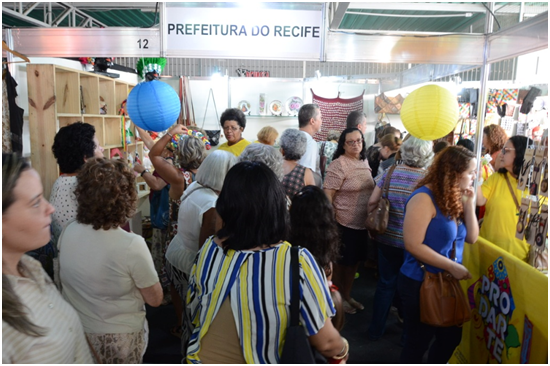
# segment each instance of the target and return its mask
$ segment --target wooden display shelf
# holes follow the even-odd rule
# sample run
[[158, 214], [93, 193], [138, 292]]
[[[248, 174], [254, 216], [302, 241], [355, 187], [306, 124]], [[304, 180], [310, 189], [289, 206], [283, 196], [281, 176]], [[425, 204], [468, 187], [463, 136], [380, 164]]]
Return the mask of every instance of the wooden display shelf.
[[[58, 176], [58, 166], [51, 149], [55, 135], [60, 128], [75, 122], [80, 121], [93, 125], [96, 130], [96, 136], [101, 146], [105, 148], [105, 156], [108, 157], [111, 149], [116, 148], [122, 149], [121, 142], [121, 117], [118, 115], [120, 104], [127, 96], [134, 85], [133, 84], [92, 73], [49, 64], [27, 64], [27, 76], [29, 107], [29, 132], [31, 139], [31, 164], [40, 174], [44, 188], [44, 196], [48, 200], [53, 184]], [[108, 114], [100, 114], [100, 108], [105, 103]], [[143, 148], [136, 145], [133, 149], [143, 156]]]

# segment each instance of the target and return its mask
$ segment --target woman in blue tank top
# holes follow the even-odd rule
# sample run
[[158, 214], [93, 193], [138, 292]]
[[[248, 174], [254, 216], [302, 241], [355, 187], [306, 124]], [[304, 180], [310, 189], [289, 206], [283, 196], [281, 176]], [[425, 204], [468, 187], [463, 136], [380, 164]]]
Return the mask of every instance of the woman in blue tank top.
[[[398, 282], [398, 290], [402, 300], [404, 315], [405, 345], [401, 355], [401, 363], [420, 363], [433, 338], [435, 339], [428, 353], [428, 363], [446, 363], [461, 340], [462, 328], [458, 327], [437, 328], [420, 322], [420, 289], [424, 275], [419, 262], [425, 263], [427, 271], [435, 273], [447, 270], [457, 279], [462, 280], [471, 278], [469, 271], [461, 264], [464, 242], [472, 243], [476, 241], [479, 231], [475, 210], [473, 182], [476, 176], [476, 162], [475, 155], [464, 147], [452, 146], [443, 150], [436, 158], [425, 177], [418, 183], [418, 187], [411, 195], [406, 203], [403, 231], [406, 252]], [[451, 258], [453, 242], [457, 242], [455, 257]]]

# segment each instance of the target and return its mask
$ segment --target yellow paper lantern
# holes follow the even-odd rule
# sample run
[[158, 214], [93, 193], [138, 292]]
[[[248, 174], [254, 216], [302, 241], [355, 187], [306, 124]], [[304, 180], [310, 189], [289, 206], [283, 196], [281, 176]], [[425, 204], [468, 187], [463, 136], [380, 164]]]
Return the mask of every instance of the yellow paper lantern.
[[418, 138], [425, 140], [434, 140], [445, 136], [451, 132], [455, 128], [459, 115], [459, 110], [457, 98], [454, 94], [447, 89], [437, 85], [426, 85], [414, 91], [407, 96], [403, 102], [400, 114], [403, 124], [409, 133]]

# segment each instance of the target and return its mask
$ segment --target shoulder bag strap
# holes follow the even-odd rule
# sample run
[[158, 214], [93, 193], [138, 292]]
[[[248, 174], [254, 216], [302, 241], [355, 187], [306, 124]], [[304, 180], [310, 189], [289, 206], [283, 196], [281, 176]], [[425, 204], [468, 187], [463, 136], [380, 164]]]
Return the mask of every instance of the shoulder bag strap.
[[386, 198], [388, 197], [389, 185], [390, 185], [391, 177], [392, 174], [396, 167], [395, 163], [394, 165], [392, 165], [387, 174], [385, 180], [383, 188], [382, 196]]
[[508, 173], [506, 173], [505, 176], [506, 181], [510, 192], [512, 196], [515, 203], [516, 207], [518, 211], [520, 210], [520, 206], [517, 199], [516, 194], [515, 194], [512, 186], [508, 177]]
[[299, 247], [292, 246], [290, 250], [291, 254], [291, 278], [292, 276], [291, 285], [291, 305], [290, 303], [291, 317], [290, 326], [299, 326], [299, 307], [300, 303], [299, 282]]

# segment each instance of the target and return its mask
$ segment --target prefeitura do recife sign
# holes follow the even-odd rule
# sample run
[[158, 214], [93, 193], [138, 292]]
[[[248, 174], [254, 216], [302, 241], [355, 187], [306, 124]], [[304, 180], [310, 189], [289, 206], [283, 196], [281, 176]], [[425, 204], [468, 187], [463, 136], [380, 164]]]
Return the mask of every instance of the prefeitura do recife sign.
[[322, 10], [284, 10], [280, 9], [248, 8], [244, 5], [239, 8], [204, 8], [168, 7], [166, 13], [166, 22], [164, 28], [164, 33], [167, 38], [167, 56], [189, 57], [271, 59], [290, 60], [320, 60], [323, 33], [322, 24]]

